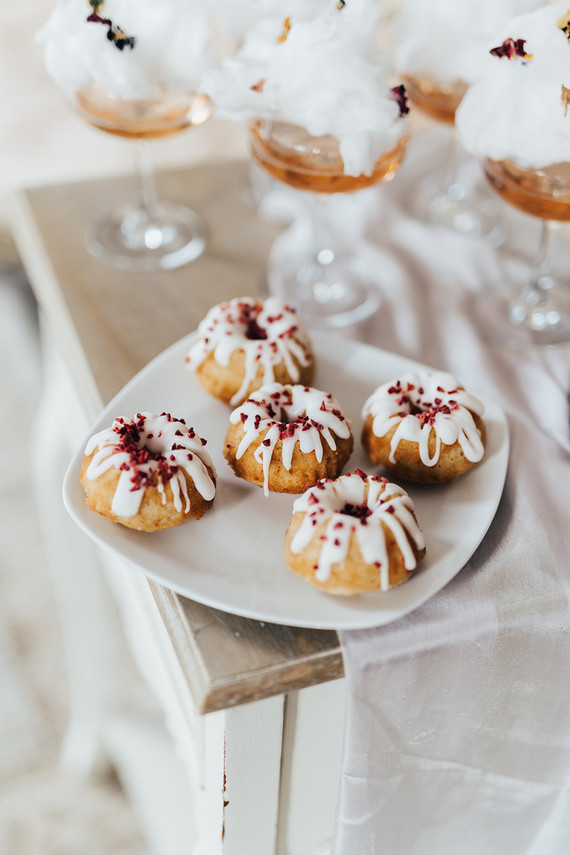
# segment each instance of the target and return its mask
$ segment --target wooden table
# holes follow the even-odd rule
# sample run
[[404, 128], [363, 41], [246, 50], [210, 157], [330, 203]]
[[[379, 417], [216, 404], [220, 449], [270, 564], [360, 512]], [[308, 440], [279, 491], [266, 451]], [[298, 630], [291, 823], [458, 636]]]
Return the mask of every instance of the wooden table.
[[[205, 807], [197, 811], [208, 820], [197, 831], [197, 851], [257, 854], [326, 851], [334, 805], [343, 715], [343, 659], [336, 632], [282, 627], [229, 615], [186, 599], [129, 570], [111, 570], [113, 595], [127, 612], [134, 609], [155, 640], [162, 676], [155, 671], [145, 674], [170, 720], [177, 719], [175, 738], [182, 746], [199, 743], [203, 762], [195, 779], [197, 790], [206, 796]], [[95, 213], [128, 197], [131, 181], [114, 179], [25, 189], [16, 195], [13, 207], [13, 232], [43, 316], [49, 365], [44, 404], [55, 425], [54, 402], [68, 383], [64, 404], [70, 414], [75, 407], [74, 428], [67, 430], [67, 445], [59, 460], [65, 461], [101, 409], [122, 386], [157, 353], [195, 328], [210, 306], [225, 298], [260, 292], [266, 256], [277, 229], [244, 204], [239, 191], [248, 171], [244, 162], [232, 161], [160, 174], [159, 191], [166, 199], [185, 201], [202, 214], [211, 231], [207, 250], [200, 259], [176, 271], [143, 274], [113, 270], [90, 257], [84, 248], [83, 231]], [[61, 472], [51, 473], [40, 489], [59, 497]], [[311, 787], [326, 789], [326, 798], [320, 799]], [[221, 713], [204, 717], [197, 728], [196, 715]]]

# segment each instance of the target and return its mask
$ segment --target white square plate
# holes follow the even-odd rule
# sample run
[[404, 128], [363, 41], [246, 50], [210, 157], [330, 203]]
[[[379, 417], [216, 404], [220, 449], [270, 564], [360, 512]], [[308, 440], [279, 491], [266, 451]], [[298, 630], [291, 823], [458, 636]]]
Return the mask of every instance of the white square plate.
[[[273, 494], [266, 498], [261, 489], [236, 478], [221, 454], [228, 423], [229, 408], [206, 393], [185, 364], [185, 356], [196, 334], [191, 334], [168, 348], [133, 378], [104, 409], [89, 435], [107, 426], [118, 416], [130, 418], [139, 411], [168, 412], [183, 418], [208, 440], [207, 448], [217, 468], [217, 494], [213, 509], [198, 521], [192, 520], [176, 528], [150, 534], [129, 530], [88, 510], [79, 479], [84, 443], [73, 458], [64, 481], [64, 502], [73, 519], [92, 539], [156, 581], [189, 598], [233, 614], [291, 626], [334, 629], [356, 629], [386, 624], [412, 611], [447, 584], [466, 563], [483, 538], [495, 514], [502, 492], [508, 463], [509, 445], [507, 420], [499, 407], [479, 394], [485, 405], [487, 448], [483, 462], [448, 486], [405, 486], [415, 501], [418, 520], [427, 538], [427, 557], [408, 582], [386, 593], [377, 592], [349, 597], [337, 597], [321, 592], [288, 570], [282, 555], [283, 538], [290, 520], [293, 496]], [[359, 442], [362, 422], [360, 412], [365, 399], [379, 385], [421, 365], [376, 348], [322, 334], [312, 334], [317, 361], [317, 374], [313, 385], [334, 395], [351, 421], [356, 445], [348, 469], [360, 468], [370, 473], [378, 471], [366, 458]]]

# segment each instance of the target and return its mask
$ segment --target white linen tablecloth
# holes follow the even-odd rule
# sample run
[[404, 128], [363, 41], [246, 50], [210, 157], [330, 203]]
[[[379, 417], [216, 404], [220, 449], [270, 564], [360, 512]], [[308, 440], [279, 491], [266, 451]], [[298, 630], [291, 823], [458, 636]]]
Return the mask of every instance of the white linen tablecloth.
[[[418, 222], [406, 213], [405, 201], [414, 191], [416, 179], [433, 166], [420, 140], [413, 144], [409, 159], [393, 183], [379, 188], [365, 200], [369, 245], [359, 247], [360, 262], [379, 273], [384, 303], [363, 337], [380, 347], [454, 373], [468, 389], [495, 400], [506, 411], [511, 437], [509, 470], [499, 510], [481, 546], [452, 582], [418, 610], [386, 627], [340, 633], [349, 688], [346, 732], [333, 855], [559, 855], [570, 852], [570, 570], [570, 434], [569, 427], [570, 347], [513, 351], [487, 342], [472, 320], [471, 299], [501, 285], [504, 256], [485, 241], [461, 236]], [[538, 223], [503, 206], [511, 231], [506, 257], [520, 250], [531, 253], [538, 244]], [[346, 227], [358, 231], [357, 201], [347, 202]]]

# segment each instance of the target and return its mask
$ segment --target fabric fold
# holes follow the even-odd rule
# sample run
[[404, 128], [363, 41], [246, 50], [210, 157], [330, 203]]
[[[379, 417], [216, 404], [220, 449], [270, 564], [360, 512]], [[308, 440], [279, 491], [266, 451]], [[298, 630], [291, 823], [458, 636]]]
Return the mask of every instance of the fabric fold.
[[[538, 238], [538, 223], [503, 206], [511, 237], [507, 247], [499, 252], [483, 240], [465, 237], [417, 222], [407, 212], [417, 182], [435, 164], [416, 141], [395, 182], [365, 195], [360, 218], [355, 214], [357, 199], [343, 200], [360, 264], [378, 273], [383, 305], [366, 330], [366, 339], [380, 347], [454, 374], [467, 389], [496, 401], [506, 412], [512, 441], [509, 470], [498, 512], [481, 546], [449, 585], [416, 611], [390, 625], [374, 629], [340, 632], [348, 687], [345, 745], [332, 855], [482, 855], [566, 855], [570, 835], [570, 643], [568, 532], [570, 500], [570, 348], [513, 351], [488, 342], [474, 324], [470, 301], [504, 285], [506, 267], [517, 254], [531, 255]], [[287, 237], [273, 249], [275, 264], [287, 253]], [[266, 212], [281, 209], [276, 197], [266, 200]], [[298, 219], [295, 240], [307, 233]], [[480, 166], [469, 164], [475, 182]], [[289, 206], [288, 217], [300, 214]]]

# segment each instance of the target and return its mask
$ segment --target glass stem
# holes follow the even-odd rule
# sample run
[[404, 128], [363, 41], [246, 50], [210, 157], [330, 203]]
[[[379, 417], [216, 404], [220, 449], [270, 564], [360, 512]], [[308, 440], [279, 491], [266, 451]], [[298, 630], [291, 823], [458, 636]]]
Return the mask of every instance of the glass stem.
[[155, 171], [154, 148], [154, 141], [148, 139], [144, 139], [137, 142], [137, 162], [140, 181], [140, 205], [149, 223], [154, 221], [157, 208], [156, 174]]
[[454, 126], [451, 126], [449, 135], [443, 185], [445, 194], [454, 202], [461, 201], [465, 196], [465, 189], [458, 178], [460, 157], [459, 159], [460, 148], [456, 132]]
[[337, 265], [338, 260], [334, 232], [330, 225], [331, 209], [331, 199], [329, 194], [319, 194], [313, 193], [308, 195], [308, 205], [311, 248], [310, 249], [310, 262], [299, 269], [296, 275], [297, 283], [304, 289], [311, 293], [310, 300], [322, 305], [331, 305], [339, 299], [341, 287], [339, 280]]
[[546, 302], [550, 298], [554, 283], [552, 272], [560, 227], [560, 223], [556, 221], [542, 220], [540, 238], [535, 267], [527, 291], [527, 300], [534, 304]]
[[315, 258], [315, 263], [320, 267], [323, 272], [335, 260], [335, 254], [332, 248], [333, 243], [328, 222], [330, 207], [330, 195], [317, 193], [313, 197], [311, 201], [311, 214], [312, 236]]

